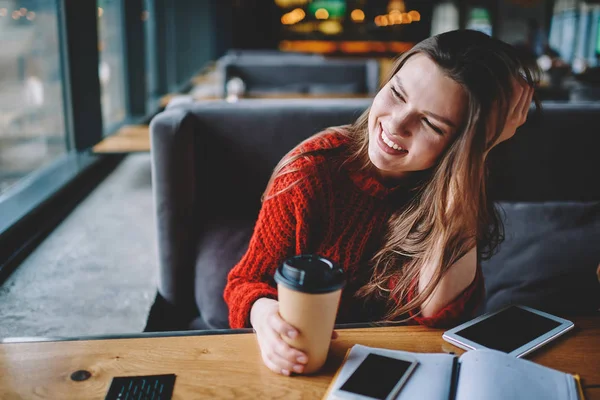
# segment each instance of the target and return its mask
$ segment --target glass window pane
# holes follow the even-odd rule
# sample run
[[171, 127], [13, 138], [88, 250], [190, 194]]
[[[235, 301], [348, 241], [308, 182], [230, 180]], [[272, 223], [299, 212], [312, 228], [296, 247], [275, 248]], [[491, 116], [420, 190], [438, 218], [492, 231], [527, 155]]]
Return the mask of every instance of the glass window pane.
[[98, 9], [99, 49], [99, 72], [101, 87], [101, 101], [104, 129], [105, 133], [111, 131], [114, 124], [121, 122], [125, 119], [126, 115], [124, 56], [123, 45], [125, 34], [122, 21], [123, 13], [120, 0], [98, 0]]
[[49, 164], [67, 151], [62, 91], [57, 18], [57, 0], [0, 0], [0, 105], [0, 196], [7, 189], [32, 172]]
[[151, 109], [155, 107], [155, 101], [159, 99], [162, 94], [159, 82], [159, 69], [157, 59], [159, 41], [157, 37], [158, 25], [156, 9], [152, 0], [144, 0], [144, 10], [142, 14], [142, 19], [144, 22], [145, 48], [145, 61], [147, 97], [147, 107]]

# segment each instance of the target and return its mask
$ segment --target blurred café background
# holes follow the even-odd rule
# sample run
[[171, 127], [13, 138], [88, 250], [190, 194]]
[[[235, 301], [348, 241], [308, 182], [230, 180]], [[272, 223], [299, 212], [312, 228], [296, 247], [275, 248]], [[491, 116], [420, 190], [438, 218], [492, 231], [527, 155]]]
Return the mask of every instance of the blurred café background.
[[[428, 36], [460, 28], [479, 30], [514, 45], [544, 72], [537, 92], [542, 100], [561, 102], [600, 102], [600, 0], [81, 0], [0, 0], [0, 336], [104, 333], [142, 330], [156, 289], [157, 274], [148, 131], [152, 117], [169, 106], [182, 102], [217, 100], [233, 102], [241, 98], [370, 97], [377, 91], [377, 83], [384, 78], [394, 58]], [[335, 70], [325, 73], [323, 59], [366, 76], [363, 84], [344, 82]], [[315, 66], [334, 80], [312, 84], [294, 77], [294, 68], [307, 76]], [[265, 71], [257, 67], [270, 64], [272, 58], [277, 68]]]

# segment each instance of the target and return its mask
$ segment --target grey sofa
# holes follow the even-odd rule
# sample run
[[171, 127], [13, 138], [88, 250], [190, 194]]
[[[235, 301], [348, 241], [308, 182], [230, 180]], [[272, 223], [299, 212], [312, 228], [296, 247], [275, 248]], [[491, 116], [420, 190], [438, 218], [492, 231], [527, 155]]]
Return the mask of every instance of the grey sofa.
[[[283, 155], [303, 139], [326, 127], [352, 122], [369, 104], [368, 100], [331, 99], [327, 100], [243, 100], [237, 103], [215, 102], [188, 104], [170, 108], [155, 117], [151, 124], [153, 187], [155, 197], [160, 273], [157, 297], [148, 319], [146, 331], [228, 328], [227, 309], [222, 297], [227, 274], [245, 252], [260, 205], [259, 199], [274, 166]], [[600, 159], [596, 154], [600, 146], [600, 138], [596, 127], [600, 119], [600, 105], [546, 104], [541, 117], [532, 115], [513, 139], [497, 147], [491, 157], [491, 189], [505, 217], [506, 239], [497, 254], [483, 264], [487, 297], [481, 311], [494, 310], [511, 303], [519, 303], [566, 315], [597, 312], [600, 305], [600, 287], [594, 271], [600, 261]]]
[[251, 53], [244, 55], [229, 55], [220, 60], [217, 67], [222, 69], [224, 89], [225, 94], [227, 82], [236, 77], [242, 79], [246, 89], [245, 94], [249, 96], [262, 96], [278, 94], [341, 95], [374, 95], [379, 87], [379, 63], [374, 59], [355, 60], [343, 59], [330, 59], [319, 56], [315, 56], [300, 54], [271, 54]]

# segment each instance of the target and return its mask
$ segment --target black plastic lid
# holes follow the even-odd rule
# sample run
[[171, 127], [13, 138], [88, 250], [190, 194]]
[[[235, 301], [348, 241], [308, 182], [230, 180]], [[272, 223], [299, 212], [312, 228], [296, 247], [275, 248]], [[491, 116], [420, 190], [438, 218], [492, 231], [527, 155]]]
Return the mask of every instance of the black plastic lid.
[[299, 255], [290, 258], [284, 262], [277, 270], [274, 277], [275, 281], [291, 289], [306, 293], [325, 293], [332, 292], [341, 288], [345, 285], [344, 271], [333, 262], [323, 257], [316, 255]]

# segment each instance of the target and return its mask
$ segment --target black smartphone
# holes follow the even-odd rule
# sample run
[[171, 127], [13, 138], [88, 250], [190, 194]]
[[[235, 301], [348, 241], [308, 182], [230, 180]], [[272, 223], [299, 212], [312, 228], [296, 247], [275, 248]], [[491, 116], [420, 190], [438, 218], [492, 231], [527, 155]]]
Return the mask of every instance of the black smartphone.
[[356, 369], [340, 387], [333, 393], [336, 398], [358, 400], [389, 400], [395, 398], [418, 364], [417, 360], [408, 356], [388, 357], [373, 353], [369, 353], [366, 357]]

